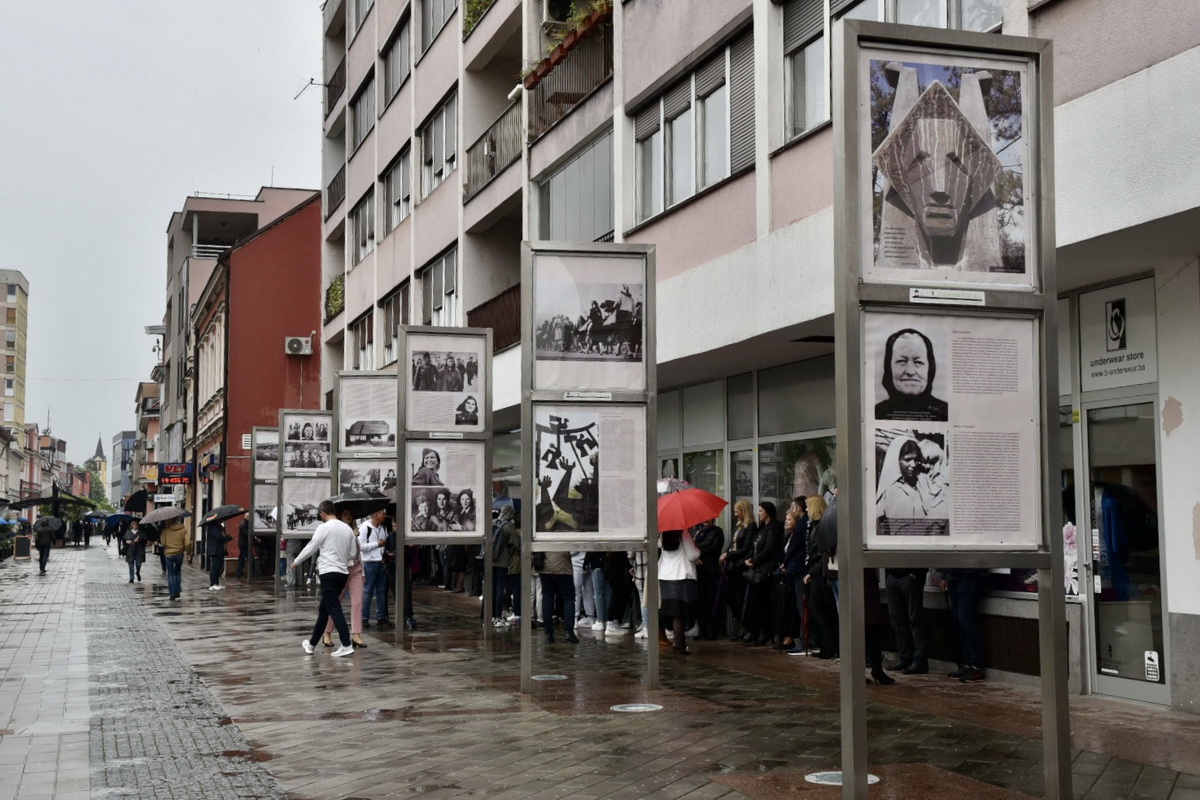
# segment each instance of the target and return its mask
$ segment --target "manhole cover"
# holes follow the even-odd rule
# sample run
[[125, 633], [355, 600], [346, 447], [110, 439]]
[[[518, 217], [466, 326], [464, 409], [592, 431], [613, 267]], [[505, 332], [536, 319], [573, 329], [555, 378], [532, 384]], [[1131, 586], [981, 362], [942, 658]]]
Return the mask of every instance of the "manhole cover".
[[645, 703], [631, 703], [629, 704], [620, 704], [612, 706], [610, 710], [615, 712], [632, 713], [639, 713], [659, 711], [663, 709], [662, 705]]
[[[805, 776], [806, 781], [814, 784], [826, 786], [839, 786], [843, 785], [842, 776], [842, 771], [827, 771], [823, 772], [812, 773]], [[868, 785], [879, 783], [880, 778], [873, 774], [868, 774], [867, 779]]]
[[538, 675], [532, 676], [532, 680], [539, 681], [560, 681], [569, 679], [567, 675], [557, 674], [545, 674], [543, 675]]

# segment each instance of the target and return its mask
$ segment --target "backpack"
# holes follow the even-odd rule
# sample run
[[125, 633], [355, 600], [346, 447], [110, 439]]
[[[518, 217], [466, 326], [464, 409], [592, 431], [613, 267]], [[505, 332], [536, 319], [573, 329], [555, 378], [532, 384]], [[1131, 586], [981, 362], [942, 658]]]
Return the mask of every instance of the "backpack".
[[499, 523], [493, 524], [492, 541], [492, 560], [494, 565], [505, 559], [507, 549], [507, 523]]

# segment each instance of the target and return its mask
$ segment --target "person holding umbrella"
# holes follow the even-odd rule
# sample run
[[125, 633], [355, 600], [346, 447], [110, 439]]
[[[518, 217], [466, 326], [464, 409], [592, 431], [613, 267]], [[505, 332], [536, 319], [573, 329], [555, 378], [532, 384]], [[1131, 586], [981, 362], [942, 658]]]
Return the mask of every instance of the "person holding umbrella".
[[172, 602], [180, 597], [182, 589], [182, 567], [185, 555], [190, 564], [192, 560], [192, 555], [189, 551], [192, 545], [192, 536], [187, 527], [183, 524], [181, 516], [176, 516], [162, 532], [161, 541], [166, 568], [169, 598]]
[[145, 559], [146, 537], [140, 530], [140, 522], [136, 519], [132, 519], [123, 537], [124, 553], [129, 568], [129, 583], [133, 583], [135, 579], [140, 582], [140, 568]]
[[231, 536], [226, 533], [223, 523], [215, 522], [204, 525], [205, 549], [208, 565], [210, 584], [208, 588], [211, 591], [219, 591], [225, 588], [220, 582], [224, 571], [226, 552], [226, 542], [232, 540]]

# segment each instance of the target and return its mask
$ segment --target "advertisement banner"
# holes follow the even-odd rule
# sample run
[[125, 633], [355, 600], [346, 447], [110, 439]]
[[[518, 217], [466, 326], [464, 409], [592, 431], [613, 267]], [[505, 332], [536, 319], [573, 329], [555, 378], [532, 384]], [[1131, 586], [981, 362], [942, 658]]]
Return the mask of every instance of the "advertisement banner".
[[1153, 277], [1142, 280], [1084, 293], [1079, 296], [1079, 323], [1081, 363], [1081, 387], [1084, 392], [1158, 382], [1155, 290]]

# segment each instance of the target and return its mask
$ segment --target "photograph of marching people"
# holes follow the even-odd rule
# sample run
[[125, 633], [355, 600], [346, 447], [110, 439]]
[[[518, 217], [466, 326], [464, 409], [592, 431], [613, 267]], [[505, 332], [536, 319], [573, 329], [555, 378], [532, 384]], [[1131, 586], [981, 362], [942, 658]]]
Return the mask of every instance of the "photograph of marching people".
[[594, 389], [639, 390], [644, 386], [643, 358], [645, 277], [643, 260], [624, 257], [568, 256], [537, 254], [534, 264], [534, 299], [535, 387], [543, 389]]
[[339, 493], [345, 493], [353, 491], [380, 492], [397, 486], [396, 463], [394, 459], [343, 459], [338, 461]]
[[273, 484], [261, 484], [253, 486], [253, 504], [252, 527], [255, 532], [275, 532], [277, 528], [277, 514], [278, 492], [277, 486]]
[[341, 374], [339, 381], [338, 409], [341, 440], [339, 448], [340, 452], [366, 452], [396, 449], [396, 426], [395, 422], [398, 387], [393, 375], [351, 377]]
[[629, 406], [566, 406], [536, 405], [534, 411], [536, 432], [535, 439], [535, 536], [557, 533], [582, 533], [611, 538], [635, 538], [644, 534], [646, 507], [645, 408]]
[[485, 338], [477, 335], [455, 336], [424, 334], [411, 334], [407, 337], [411, 369], [408, 379], [409, 392], [406, 405], [409, 430], [460, 430], [466, 432], [482, 432], [485, 421], [482, 412], [484, 379], [483, 360]]
[[276, 429], [258, 429], [253, 432], [253, 445], [254, 459], [253, 476], [254, 480], [276, 480], [278, 476], [279, 460], [279, 435]]
[[491, 517], [481, 517], [477, 506], [484, 501], [485, 478], [483, 469], [485, 446], [483, 442], [453, 442], [411, 441], [407, 442], [407, 486], [410, 524], [409, 535], [432, 534], [451, 532], [474, 532], [489, 524]]
[[875, 500], [877, 534], [883, 536], [949, 536], [951, 488], [949, 484], [950, 466], [948, 460], [947, 433], [907, 429], [880, 429], [874, 431], [876, 485]]
[[286, 472], [317, 470], [325, 471], [330, 469], [331, 465], [330, 415], [299, 412], [284, 413], [281, 426], [284, 441], [282, 469]]
[[317, 512], [318, 505], [331, 495], [328, 478], [317, 478], [288, 476], [282, 478], [279, 493], [280, 497], [279, 512], [284, 536], [306, 533], [310, 534], [317, 528], [321, 521]]

